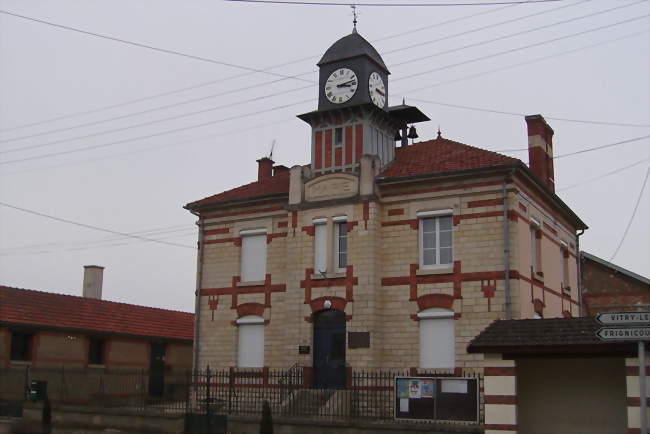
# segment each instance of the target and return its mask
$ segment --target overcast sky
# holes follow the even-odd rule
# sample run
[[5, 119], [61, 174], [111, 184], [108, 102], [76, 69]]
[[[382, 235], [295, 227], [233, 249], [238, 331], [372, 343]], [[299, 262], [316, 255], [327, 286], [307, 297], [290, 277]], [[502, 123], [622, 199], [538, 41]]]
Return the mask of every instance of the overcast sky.
[[[317, 60], [331, 44], [351, 31], [352, 19], [349, 7], [236, 3], [217, 0], [172, 1], [80, 0], [0, 0], [1, 10], [64, 26], [192, 56], [183, 56], [107, 39], [0, 13], [0, 202], [69, 221], [162, 240], [173, 245], [130, 239], [0, 206], [0, 284], [80, 296], [83, 264], [105, 265], [103, 299], [192, 311], [196, 264], [195, 217], [182, 208], [184, 204], [255, 180], [258, 159], [267, 154], [275, 139], [274, 161], [289, 166], [309, 162], [310, 128], [294, 116], [317, 108]], [[527, 139], [523, 115], [541, 113], [555, 130], [555, 155], [646, 137], [615, 146], [555, 159], [557, 193], [591, 227], [581, 239], [581, 248], [608, 261], [619, 244], [641, 190], [650, 162], [650, 3], [644, 0], [567, 0], [537, 4], [439, 7], [360, 7], [358, 31], [378, 49], [392, 74], [389, 78], [390, 105], [406, 102], [417, 106], [433, 120], [418, 126], [421, 141], [433, 138], [439, 125], [444, 137], [527, 160]], [[627, 237], [613, 262], [640, 274], [650, 276], [650, 187], [646, 187]]]

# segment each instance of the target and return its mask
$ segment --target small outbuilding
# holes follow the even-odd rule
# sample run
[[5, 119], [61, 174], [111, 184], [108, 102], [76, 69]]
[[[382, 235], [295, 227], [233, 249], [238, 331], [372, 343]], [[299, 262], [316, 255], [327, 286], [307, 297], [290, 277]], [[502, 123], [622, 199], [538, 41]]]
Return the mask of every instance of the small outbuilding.
[[484, 353], [486, 362], [484, 389], [486, 434], [523, 433], [531, 434], [572, 433], [607, 434], [640, 433], [639, 362], [636, 342], [604, 342], [595, 335], [601, 326], [593, 317], [576, 318], [515, 320], [502, 320], [494, 322], [469, 343], [468, 353]]

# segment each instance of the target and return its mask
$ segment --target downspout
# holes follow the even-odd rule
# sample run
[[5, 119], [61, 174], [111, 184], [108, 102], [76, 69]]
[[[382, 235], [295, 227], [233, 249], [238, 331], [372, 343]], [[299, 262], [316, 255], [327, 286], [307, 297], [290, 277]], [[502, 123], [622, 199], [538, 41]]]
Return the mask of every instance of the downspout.
[[512, 306], [510, 282], [510, 247], [509, 224], [509, 211], [507, 197], [507, 185], [509, 181], [509, 177], [505, 177], [502, 187], [503, 213], [503, 228], [504, 250], [504, 284], [505, 306], [505, 315], [507, 320], [512, 319]]
[[199, 232], [197, 245], [198, 249], [197, 260], [196, 285], [195, 296], [195, 329], [194, 334], [193, 369], [195, 373], [201, 368], [198, 366], [200, 351], [200, 324], [201, 302], [200, 304], [201, 297], [200, 293], [202, 285], [204, 245], [203, 241], [204, 235], [202, 219], [200, 215], [192, 211], [191, 212], [199, 218], [197, 224]]
[[576, 246], [577, 276], [577, 280], [579, 303], [579, 316], [585, 316], [585, 309], [582, 291], [583, 289], [582, 268], [581, 264], [582, 262], [582, 258], [580, 248], [579, 237], [586, 231], [582, 228], [579, 233], [576, 234]]

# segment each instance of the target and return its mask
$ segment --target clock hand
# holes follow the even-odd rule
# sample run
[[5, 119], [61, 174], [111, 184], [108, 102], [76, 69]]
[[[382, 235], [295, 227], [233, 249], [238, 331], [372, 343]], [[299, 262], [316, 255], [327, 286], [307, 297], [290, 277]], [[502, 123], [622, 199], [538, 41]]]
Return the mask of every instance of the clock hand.
[[356, 83], [356, 80], [351, 80], [344, 83], [339, 84], [338, 83], [337, 88], [345, 87], [348, 87]]
[[377, 88], [374, 90], [381, 95], [384, 96], [385, 96], [385, 93], [379, 89]]

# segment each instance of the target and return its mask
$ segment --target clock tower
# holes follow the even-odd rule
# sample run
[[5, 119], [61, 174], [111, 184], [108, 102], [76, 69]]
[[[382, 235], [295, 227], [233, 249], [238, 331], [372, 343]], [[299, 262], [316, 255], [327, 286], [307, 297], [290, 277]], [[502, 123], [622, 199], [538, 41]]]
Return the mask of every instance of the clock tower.
[[[407, 124], [429, 120], [424, 114], [414, 107], [403, 105], [388, 107], [388, 77], [390, 73], [382, 58], [375, 48], [357, 32], [355, 27], [352, 33], [336, 41], [325, 53], [318, 63], [319, 71], [318, 110], [297, 116], [312, 126], [311, 168], [314, 175], [337, 172], [357, 172], [362, 154], [377, 155], [382, 167], [391, 162], [395, 155], [395, 140], [401, 130], [405, 138]], [[402, 141], [403, 146], [408, 141]]]

